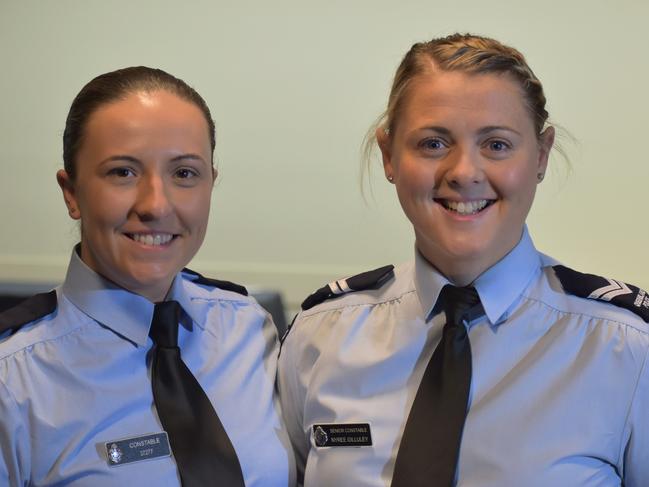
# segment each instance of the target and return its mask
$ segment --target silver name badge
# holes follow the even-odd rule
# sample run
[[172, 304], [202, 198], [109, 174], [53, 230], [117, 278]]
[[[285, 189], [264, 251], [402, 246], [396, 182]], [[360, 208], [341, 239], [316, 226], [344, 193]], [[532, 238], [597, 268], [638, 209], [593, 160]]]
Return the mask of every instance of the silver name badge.
[[336, 447], [351, 446], [355, 447], [368, 446], [372, 446], [372, 440], [370, 427], [370, 423], [349, 423], [345, 424], [315, 424], [312, 426], [315, 445], [320, 448], [325, 447]]
[[108, 465], [113, 467], [141, 461], [170, 456], [170, 449], [167, 432], [161, 432], [152, 434], [111, 441], [105, 443]]

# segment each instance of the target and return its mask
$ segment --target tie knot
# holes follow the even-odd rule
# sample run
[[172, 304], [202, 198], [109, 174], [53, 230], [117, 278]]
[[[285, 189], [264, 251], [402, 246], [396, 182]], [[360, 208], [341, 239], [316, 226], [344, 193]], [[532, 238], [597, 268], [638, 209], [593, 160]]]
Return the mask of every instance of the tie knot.
[[440, 293], [439, 301], [446, 315], [447, 322], [458, 325], [461, 324], [463, 319], [470, 321], [484, 314], [484, 311], [480, 301], [479, 295], [474, 287], [458, 287], [446, 284]]
[[177, 301], [163, 301], [155, 304], [154, 312], [150, 329], [149, 335], [157, 346], [162, 347], [177, 347], [177, 343], [178, 327], [181, 307]]

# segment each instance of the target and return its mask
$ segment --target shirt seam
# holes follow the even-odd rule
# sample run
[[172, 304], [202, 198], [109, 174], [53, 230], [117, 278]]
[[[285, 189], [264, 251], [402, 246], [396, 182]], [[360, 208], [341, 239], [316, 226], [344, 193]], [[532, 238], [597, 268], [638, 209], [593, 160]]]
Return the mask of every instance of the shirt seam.
[[324, 313], [332, 311], [338, 311], [345, 308], [364, 306], [373, 306], [383, 304], [387, 304], [401, 299], [408, 294], [416, 293], [415, 288], [410, 290], [406, 291], [399, 295], [384, 300], [373, 302], [352, 303], [348, 304], [341, 304], [336, 307], [328, 307], [322, 310], [315, 310], [312, 312], [308, 312], [311, 310], [301, 311], [300, 316], [305, 318], [315, 316]]
[[582, 316], [582, 317], [594, 319], [609, 323], [612, 325], [614, 324], [632, 328], [633, 329], [644, 335], [649, 335], [649, 331], [640, 328], [631, 323], [621, 321], [607, 317], [595, 315], [587, 313], [564, 310], [550, 304], [545, 301], [527, 295], [523, 295], [527, 300], [539, 303], [540, 304], [559, 313], [567, 315]]
[[[16, 350], [0, 357], [0, 362], [4, 362], [9, 359], [10, 359], [19, 353], [24, 352], [28, 349], [35, 346], [39, 345], [43, 343], [48, 343], [57, 341], [57, 340], [65, 338], [71, 334], [76, 332], [85, 327], [89, 324], [94, 322], [98, 324], [100, 323], [90, 317], [88, 317], [88, 321], [79, 324], [72, 329], [63, 334], [54, 337], [46, 338], [31, 342]], [[112, 328], [109, 329], [114, 332]], [[7, 339], [10, 340], [11, 336]]]
[[252, 296], [248, 295], [243, 295], [237, 292], [213, 286], [197, 283], [191, 280], [184, 278], [181, 273], [184, 283], [189, 284], [202, 292], [198, 295], [190, 295], [188, 296], [191, 301], [197, 300], [212, 301], [219, 301], [221, 300], [231, 302], [236, 302], [250, 304], [257, 301]]
[[221, 297], [222, 296], [212, 297], [194, 296], [189, 298], [191, 302], [195, 301], [199, 301], [206, 302], [212, 305], [212, 307], [220, 302], [224, 302], [230, 304], [234, 303], [249, 306], [265, 314], [269, 314], [254, 298], [250, 297], [235, 298]]

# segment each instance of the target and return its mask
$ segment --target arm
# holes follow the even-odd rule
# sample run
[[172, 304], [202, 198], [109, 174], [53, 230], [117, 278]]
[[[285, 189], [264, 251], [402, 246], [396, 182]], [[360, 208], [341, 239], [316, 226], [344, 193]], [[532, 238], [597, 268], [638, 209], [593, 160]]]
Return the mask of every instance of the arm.
[[28, 443], [22, 439], [27, 438], [24, 424], [20, 415], [18, 407], [12, 394], [2, 381], [0, 381], [0, 447], [1, 451], [0, 460], [0, 485], [5, 485], [13, 487], [20, 487], [28, 484], [28, 480], [24, 476], [24, 472], [28, 471], [27, 466], [29, 462], [29, 452]]
[[[306, 462], [310, 446], [304, 431], [303, 421], [306, 391], [306, 387], [301, 383], [299, 363], [296, 359], [299, 355], [298, 344], [296, 329], [286, 337], [281, 349], [278, 366], [278, 391], [284, 419], [286, 424], [291, 443], [295, 453], [297, 472], [298, 485], [302, 487], [303, 483]], [[297, 319], [293, 326], [297, 325]]]
[[645, 487], [649, 478], [649, 365], [648, 350], [645, 354], [643, 367], [642, 367], [629, 413], [627, 423], [628, 442], [623, 447], [623, 453], [624, 469], [622, 485], [626, 487]]

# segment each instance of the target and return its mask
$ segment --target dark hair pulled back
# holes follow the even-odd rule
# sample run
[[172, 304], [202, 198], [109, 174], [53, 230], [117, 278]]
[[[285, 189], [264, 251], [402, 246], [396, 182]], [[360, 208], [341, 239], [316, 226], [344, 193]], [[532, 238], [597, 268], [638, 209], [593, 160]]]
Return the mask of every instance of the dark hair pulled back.
[[99, 75], [85, 85], [73, 100], [67, 118], [63, 138], [63, 153], [64, 169], [73, 181], [76, 177], [76, 156], [83, 141], [87, 124], [93, 113], [102, 106], [125, 98], [132, 93], [141, 92], [167, 91], [197, 106], [203, 114], [207, 123], [212, 152], [215, 147], [215, 126], [209, 109], [205, 101], [195, 90], [182, 80], [160, 69], [141, 66], [120, 69]]

